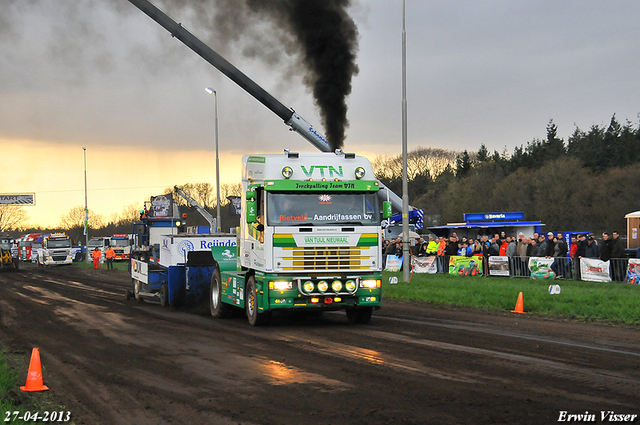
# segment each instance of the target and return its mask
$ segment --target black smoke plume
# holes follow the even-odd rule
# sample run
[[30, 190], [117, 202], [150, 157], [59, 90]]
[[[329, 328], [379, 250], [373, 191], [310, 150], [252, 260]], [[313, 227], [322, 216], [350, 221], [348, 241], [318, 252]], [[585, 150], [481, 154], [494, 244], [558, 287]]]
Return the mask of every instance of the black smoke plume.
[[[348, 127], [346, 97], [351, 93], [352, 79], [358, 72], [356, 57], [358, 46], [358, 31], [355, 23], [347, 12], [352, 0], [218, 0], [213, 3], [206, 1], [179, 0], [173, 5], [193, 7], [202, 20], [211, 19], [209, 5], [214, 5], [216, 14], [211, 25], [217, 42], [211, 45], [214, 50], [218, 50], [220, 42], [241, 43], [243, 55], [259, 57], [271, 66], [280, 66], [283, 61], [283, 54], [290, 56], [296, 54], [300, 59], [295, 70], [290, 69], [284, 74], [302, 74], [304, 83], [312, 92], [321, 116], [327, 139], [333, 149], [343, 147], [346, 128]], [[269, 30], [284, 34], [265, 34], [264, 20], [273, 23]], [[276, 37], [280, 43], [272, 42]], [[252, 47], [251, 40], [257, 44]]]
[[274, 13], [291, 31], [300, 45], [304, 65], [307, 71], [304, 78], [304, 83], [311, 87], [315, 101], [320, 111], [327, 138], [333, 150], [343, 147], [346, 128], [348, 127], [346, 97], [351, 93], [352, 77], [358, 73], [356, 58], [358, 35], [355, 23], [346, 12], [351, 0], [293, 0], [283, 1], [275, 0], [268, 2], [261, 0], [247, 0], [253, 10], [260, 9]]

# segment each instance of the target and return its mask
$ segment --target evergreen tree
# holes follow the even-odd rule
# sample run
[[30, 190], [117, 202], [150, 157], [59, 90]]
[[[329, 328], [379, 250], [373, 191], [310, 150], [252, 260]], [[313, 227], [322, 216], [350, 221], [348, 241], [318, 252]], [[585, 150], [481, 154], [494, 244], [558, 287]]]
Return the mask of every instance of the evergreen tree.
[[468, 151], [465, 149], [462, 154], [457, 156], [456, 163], [456, 177], [461, 178], [466, 176], [470, 172], [472, 164], [470, 158]]

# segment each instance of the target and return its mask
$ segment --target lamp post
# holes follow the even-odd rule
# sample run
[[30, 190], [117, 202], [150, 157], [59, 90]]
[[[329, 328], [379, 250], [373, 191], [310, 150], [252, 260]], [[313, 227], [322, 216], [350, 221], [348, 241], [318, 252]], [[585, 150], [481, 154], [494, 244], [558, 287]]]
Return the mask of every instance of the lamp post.
[[209, 87], [206, 87], [205, 90], [208, 94], [213, 94], [214, 98], [215, 136], [216, 165], [216, 210], [217, 214], [216, 221], [216, 233], [220, 233], [222, 228], [221, 218], [220, 203], [220, 184], [219, 161], [218, 138], [218, 117], [217, 96], [217, 92], [213, 89]]
[[405, 0], [403, 0], [402, 9], [403, 14], [402, 21], [402, 145], [403, 167], [403, 176], [402, 187], [403, 191], [402, 202], [402, 218], [403, 240], [403, 282], [409, 282], [410, 276], [409, 232], [408, 207], [409, 203], [408, 194], [407, 149], [407, 109], [406, 86], [406, 41], [405, 18]]
[[87, 263], [90, 263], [89, 257], [88, 246], [89, 237], [88, 228], [88, 208], [87, 185], [87, 180], [86, 157], [86, 147], [83, 147], [84, 165], [84, 174], [85, 196], [85, 217], [84, 224], [85, 246], [85, 259]]

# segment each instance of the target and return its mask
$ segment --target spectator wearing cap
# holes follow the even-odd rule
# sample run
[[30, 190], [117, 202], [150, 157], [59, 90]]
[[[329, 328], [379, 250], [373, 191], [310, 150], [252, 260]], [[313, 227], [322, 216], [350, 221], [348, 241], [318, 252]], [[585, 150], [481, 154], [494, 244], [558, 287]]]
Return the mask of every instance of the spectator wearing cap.
[[510, 241], [510, 237], [506, 236], [508, 237], [504, 237], [504, 239], [501, 239], [502, 241], [500, 245], [499, 254], [501, 256], [506, 256], [507, 254], [507, 249]]
[[547, 235], [547, 244], [545, 250], [544, 256], [547, 257], [553, 257], [554, 255], [555, 244], [553, 232], [548, 232]]
[[599, 252], [598, 245], [596, 244], [593, 236], [589, 236], [587, 240], [587, 243], [585, 247], [585, 251], [583, 257], [586, 258], [599, 258]]
[[540, 235], [539, 237], [538, 250], [537, 257], [545, 257], [547, 254], [546, 250], [547, 248], [547, 240], [546, 240], [544, 235]]

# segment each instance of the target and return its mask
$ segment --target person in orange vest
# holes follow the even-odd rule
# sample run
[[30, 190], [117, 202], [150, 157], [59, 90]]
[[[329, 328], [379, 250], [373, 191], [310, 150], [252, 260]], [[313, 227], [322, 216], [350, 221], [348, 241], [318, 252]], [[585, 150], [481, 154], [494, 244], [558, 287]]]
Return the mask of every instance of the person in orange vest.
[[100, 259], [102, 255], [102, 254], [99, 248], [97, 246], [93, 251], [91, 255], [91, 256], [93, 259], [94, 269], [99, 269]]
[[109, 269], [113, 269], [113, 262], [115, 258], [115, 252], [111, 246], [109, 246], [105, 254], [107, 262], [107, 268]]

